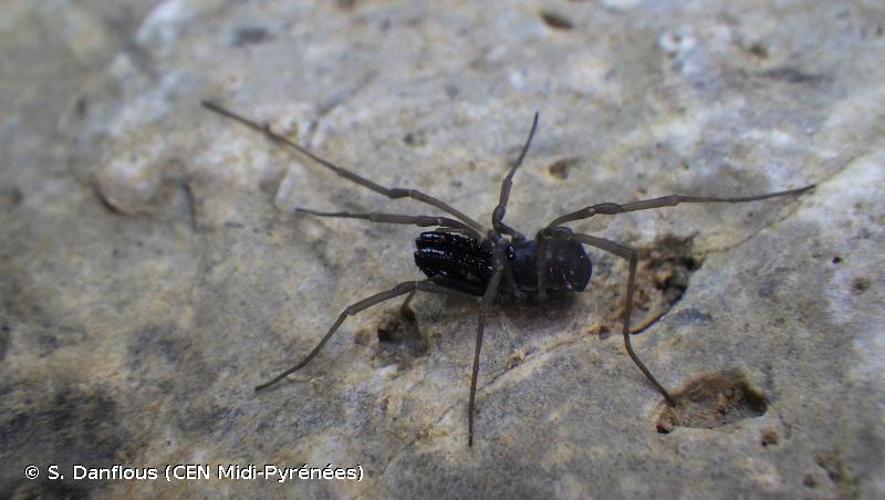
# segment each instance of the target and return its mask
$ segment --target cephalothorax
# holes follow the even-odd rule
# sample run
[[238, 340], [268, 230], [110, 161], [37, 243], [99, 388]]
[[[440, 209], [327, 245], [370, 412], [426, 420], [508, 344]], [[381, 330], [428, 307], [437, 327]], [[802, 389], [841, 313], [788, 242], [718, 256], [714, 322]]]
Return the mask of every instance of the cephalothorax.
[[499, 201], [492, 213], [492, 228], [488, 229], [476, 221], [442, 201], [417, 190], [384, 187], [326, 160], [271, 130], [270, 126], [253, 121], [209, 101], [203, 101], [205, 107], [262, 133], [274, 142], [291, 148], [348, 180], [392, 199], [410, 198], [432, 206], [451, 217], [377, 213], [322, 212], [306, 209], [295, 211], [318, 216], [362, 219], [382, 223], [407, 224], [437, 229], [420, 234], [416, 241], [415, 263], [428, 279], [401, 283], [389, 290], [378, 293], [347, 307], [312, 351], [296, 364], [269, 381], [256, 387], [257, 391], [273, 386], [311, 361], [348, 316], [395, 297], [407, 295], [403, 308], [417, 291], [480, 298], [480, 304], [468, 404], [468, 446], [472, 445], [476, 387], [486, 312], [497, 297], [510, 296], [519, 299], [531, 293], [543, 299], [548, 291], [584, 291], [593, 272], [591, 262], [583, 245], [597, 248], [627, 260], [629, 267], [622, 324], [622, 334], [626, 351], [634, 362], [670, 405], [676, 405], [674, 398], [655, 378], [633, 350], [630, 339], [630, 323], [638, 257], [637, 251], [631, 247], [602, 238], [574, 232], [563, 224], [601, 214], [608, 215], [677, 205], [681, 203], [739, 203], [800, 194], [812, 189], [814, 185], [791, 190], [741, 197], [709, 197], [672, 195], [621, 204], [603, 203], [588, 206], [561, 216], [539, 230], [531, 241], [503, 222], [514, 175], [525, 157], [537, 127], [538, 117], [536, 113], [527, 139], [518, 158], [511, 166], [501, 185]]

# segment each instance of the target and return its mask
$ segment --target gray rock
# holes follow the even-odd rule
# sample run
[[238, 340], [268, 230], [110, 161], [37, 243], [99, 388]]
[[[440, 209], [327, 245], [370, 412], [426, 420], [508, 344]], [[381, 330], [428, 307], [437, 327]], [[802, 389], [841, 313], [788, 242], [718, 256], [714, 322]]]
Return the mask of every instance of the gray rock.
[[[10, 3], [1, 26], [3, 127], [0, 131], [0, 299], [0, 496], [330, 496], [461, 497], [483, 493], [521, 497], [880, 497], [885, 496], [882, 283], [885, 74], [885, 11], [874, 1], [773, 6], [765, 2], [547, 2], [493, 6], [478, 2], [239, 2], [169, 0], [164, 2]], [[681, 402], [671, 410], [627, 357], [618, 332], [626, 265], [594, 250], [595, 272], [590, 288], [570, 301], [495, 308], [489, 315], [480, 374], [475, 446], [466, 448], [466, 407], [477, 305], [421, 294], [413, 301], [414, 318], [400, 316], [396, 300], [351, 317], [309, 366], [271, 391], [255, 394], [252, 387], [291, 365], [311, 349], [346, 305], [420, 275], [411, 261], [416, 228], [297, 216], [292, 209], [435, 213], [414, 201], [391, 201], [352, 184], [199, 106], [208, 97], [261, 121], [323, 156], [385, 185], [429, 191], [487, 224], [509, 161], [516, 158], [536, 109], [542, 114], [538, 134], [515, 182], [507, 221], [529, 234], [560, 213], [603, 201], [623, 202], [667, 194], [739, 195], [819, 185], [799, 198], [726, 206], [683, 206], [574, 223], [574, 228], [643, 249], [634, 324], [647, 327], [633, 341], [642, 359]], [[217, 480], [217, 465], [361, 466], [363, 480]], [[73, 465], [158, 467], [159, 480], [73, 480]], [[162, 480], [166, 464], [211, 464], [212, 481]], [[40, 467], [41, 479], [28, 481], [22, 472], [29, 463]], [[51, 463], [58, 465], [66, 480], [47, 480]]]

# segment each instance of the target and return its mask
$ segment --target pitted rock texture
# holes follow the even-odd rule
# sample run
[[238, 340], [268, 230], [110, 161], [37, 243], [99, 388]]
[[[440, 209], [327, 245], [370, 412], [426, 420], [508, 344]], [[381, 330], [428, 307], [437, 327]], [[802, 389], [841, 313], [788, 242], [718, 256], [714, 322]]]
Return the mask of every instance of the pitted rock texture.
[[[885, 154], [885, 11], [878, 2], [584, 2], [360, 1], [238, 2], [215, 0], [96, 2], [10, 2], [0, 24], [3, 118], [0, 139], [0, 497], [143, 496], [465, 497], [488, 494], [518, 497], [873, 498], [885, 496], [883, 249]], [[272, 390], [256, 394], [253, 389], [309, 352], [347, 305], [421, 275], [411, 260], [417, 228], [296, 215], [293, 208], [421, 214], [439, 213], [414, 201], [391, 201], [348, 182], [199, 105], [206, 98], [224, 104], [380, 184], [428, 191], [488, 225], [501, 180], [522, 146], [535, 110], [541, 115], [537, 136], [515, 181], [506, 221], [529, 235], [558, 215], [598, 202], [626, 202], [673, 193], [730, 196], [818, 185], [802, 197], [736, 205], [682, 206], [575, 222], [573, 228], [641, 249], [634, 348], [681, 404], [671, 410], [625, 354], [619, 331], [627, 265], [593, 249], [594, 275], [586, 293], [544, 304], [492, 308], [488, 316], [479, 381], [475, 445], [467, 449], [466, 413], [477, 304], [419, 293], [404, 318], [397, 299], [349, 318], [309, 366]], [[159, 467], [185, 463], [219, 465], [362, 466], [364, 480], [51, 481], [48, 465]], [[29, 463], [41, 467], [41, 478], [29, 482], [22, 472]]]

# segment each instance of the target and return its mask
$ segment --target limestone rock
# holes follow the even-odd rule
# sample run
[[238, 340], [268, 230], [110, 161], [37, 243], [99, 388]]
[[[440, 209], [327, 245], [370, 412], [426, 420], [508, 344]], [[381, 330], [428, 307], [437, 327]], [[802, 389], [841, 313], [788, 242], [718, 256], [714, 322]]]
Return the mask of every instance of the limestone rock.
[[[485, 2], [239, 2], [168, 0], [161, 2], [9, 3], [1, 28], [4, 114], [0, 145], [0, 298], [0, 496], [159, 495], [462, 497], [485, 493], [523, 497], [882, 497], [885, 493], [883, 278], [885, 53], [885, 12], [877, 2], [815, 2], [778, 6], [763, 2], [514, 2], [498, 7]], [[417, 228], [295, 215], [293, 208], [436, 214], [415, 201], [392, 201], [361, 188], [199, 106], [212, 98], [269, 126], [316, 153], [384, 185], [424, 189], [488, 225], [501, 180], [523, 143], [534, 111], [541, 111], [538, 133], [515, 183], [506, 221], [529, 235], [556, 216], [592, 203], [630, 201], [668, 194], [745, 195], [818, 184], [802, 197], [736, 205], [683, 206], [578, 222], [573, 228], [643, 249], [635, 323], [647, 326], [633, 341], [641, 358], [682, 403], [670, 410], [626, 355], [618, 332], [626, 265], [595, 250], [592, 286], [569, 301], [494, 308], [488, 318], [479, 383], [475, 446], [466, 447], [466, 408], [477, 306], [470, 302], [419, 294], [405, 318], [394, 300], [350, 318], [309, 366], [269, 392], [252, 390], [308, 352], [347, 305], [406, 280], [422, 278], [411, 259]], [[218, 465], [361, 466], [362, 480], [215, 480]], [[73, 480], [72, 465], [164, 468], [168, 464], [210, 464], [213, 480]], [[22, 472], [29, 463], [40, 467], [41, 478], [27, 481]], [[53, 463], [67, 476], [63, 481], [46, 478]]]

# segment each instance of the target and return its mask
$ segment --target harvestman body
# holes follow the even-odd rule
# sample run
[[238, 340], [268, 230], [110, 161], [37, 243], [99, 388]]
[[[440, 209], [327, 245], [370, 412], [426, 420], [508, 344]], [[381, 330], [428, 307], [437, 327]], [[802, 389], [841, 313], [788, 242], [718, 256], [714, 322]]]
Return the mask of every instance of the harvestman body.
[[409, 303], [416, 291], [481, 298], [468, 403], [468, 446], [472, 446], [475, 397], [485, 318], [488, 309], [498, 296], [505, 295], [521, 298], [530, 292], [544, 298], [548, 290], [581, 292], [588, 285], [593, 266], [582, 245], [594, 247], [611, 253], [629, 262], [622, 332], [626, 351], [636, 365], [670, 404], [675, 407], [676, 401], [656, 379], [633, 350], [630, 339], [630, 322], [638, 257], [637, 251], [629, 246], [586, 234], [575, 233], [563, 224], [601, 214], [608, 215], [677, 205], [681, 203], [739, 203], [800, 194], [815, 186], [751, 196], [725, 198], [673, 195], [622, 204], [604, 203], [589, 206], [561, 216], [539, 230], [531, 241], [503, 222], [514, 174], [523, 161], [536, 130], [539, 116], [536, 112], [526, 143], [502, 183], [498, 204], [492, 212], [492, 229], [487, 229], [476, 221], [440, 200], [416, 190], [384, 187], [315, 155], [303, 147], [272, 131], [268, 124], [259, 124], [210, 101], [203, 101], [206, 108], [260, 132], [274, 142], [291, 148], [346, 179], [392, 199], [409, 198], [428, 204], [453, 217], [374, 213], [321, 212], [300, 208], [295, 211], [316, 216], [364, 219], [373, 222], [415, 225], [421, 227], [436, 227], [435, 231], [423, 232], [416, 240], [415, 263], [429, 277], [421, 281], [408, 281], [348, 306], [313, 350], [298, 363], [267, 382], [256, 387], [256, 391], [267, 389], [308, 364], [319, 352], [348, 316], [395, 297], [408, 294], [403, 306]]

